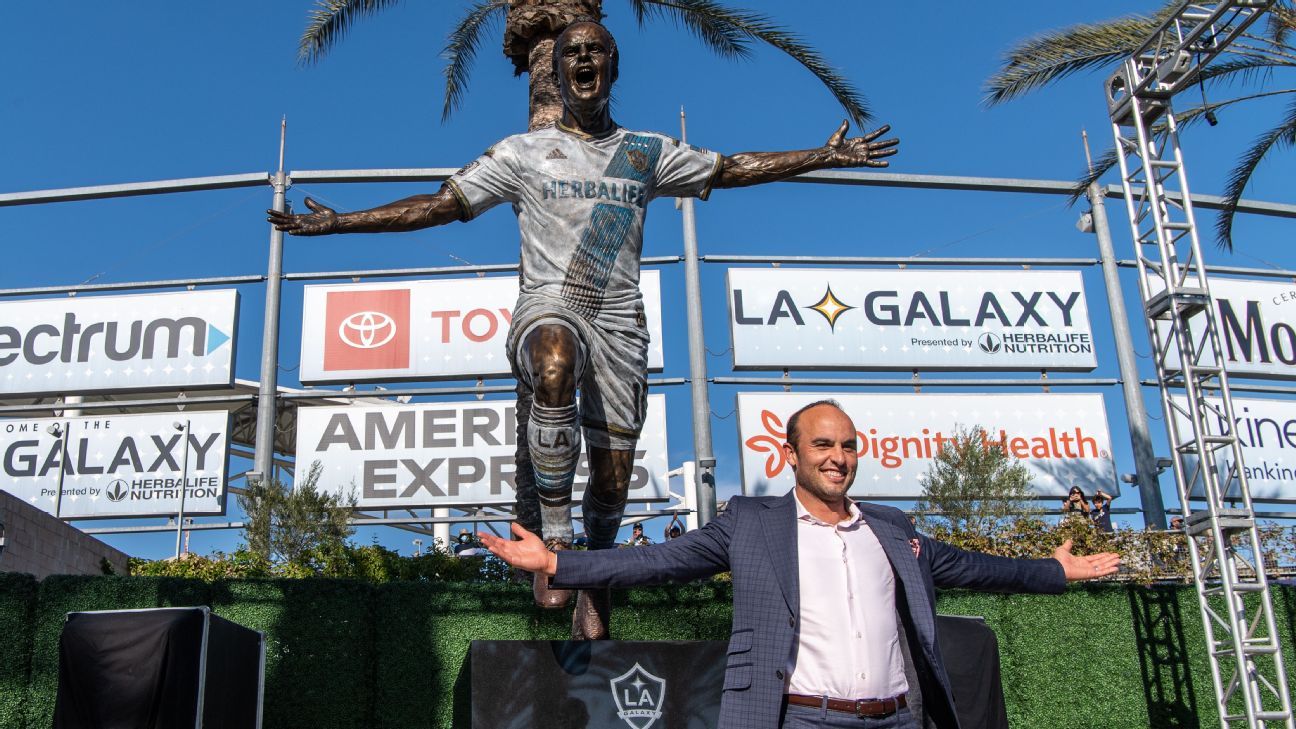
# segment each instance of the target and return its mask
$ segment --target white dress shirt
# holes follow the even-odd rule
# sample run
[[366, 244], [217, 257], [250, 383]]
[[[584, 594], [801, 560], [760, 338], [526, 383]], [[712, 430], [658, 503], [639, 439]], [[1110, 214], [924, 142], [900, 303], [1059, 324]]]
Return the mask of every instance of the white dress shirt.
[[797, 541], [800, 599], [798, 630], [788, 668], [787, 693], [850, 699], [889, 698], [906, 692], [908, 688], [896, 620], [895, 581], [892, 568], [875, 534], [863, 520], [859, 508], [848, 499], [849, 519], [830, 525], [810, 515], [796, 495]]

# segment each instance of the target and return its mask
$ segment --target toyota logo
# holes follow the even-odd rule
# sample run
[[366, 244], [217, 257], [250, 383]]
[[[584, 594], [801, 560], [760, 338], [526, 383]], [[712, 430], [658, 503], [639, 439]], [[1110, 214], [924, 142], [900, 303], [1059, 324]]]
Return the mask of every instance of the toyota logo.
[[341, 340], [350, 346], [359, 349], [371, 349], [380, 347], [391, 341], [396, 334], [396, 325], [391, 317], [381, 312], [365, 311], [353, 314], [342, 321], [338, 328], [338, 334]]

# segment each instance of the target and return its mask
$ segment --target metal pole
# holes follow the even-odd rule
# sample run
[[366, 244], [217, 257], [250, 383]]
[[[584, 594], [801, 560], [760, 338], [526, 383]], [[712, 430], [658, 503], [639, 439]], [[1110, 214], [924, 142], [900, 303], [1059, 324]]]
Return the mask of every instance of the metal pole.
[[[263, 333], [255, 441], [254, 470], [262, 479], [272, 476], [276, 411], [279, 324], [282, 272], [283, 232], [271, 226], [266, 285]], [[286, 122], [286, 117], [281, 123], [279, 167], [272, 180], [274, 193], [273, 209], [283, 213], [286, 209], [286, 193], [288, 182], [283, 163]]]
[[1159, 483], [1157, 466], [1148, 428], [1148, 421], [1139, 380], [1128, 316], [1126, 312], [1102, 190], [1096, 182], [1088, 186], [1086, 193], [1092, 208], [1092, 221], [1098, 244], [1101, 264], [1110, 313], [1125, 406], [1136, 470], [1136, 477], [1146, 526], [1159, 530], [1165, 530], [1167, 525], [1164, 505]]
[[184, 512], [187, 489], [187, 469], [189, 453], [190, 427], [191, 420], [187, 419], [183, 423], [177, 422], [173, 425], [182, 432], [182, 444], [183, 448], [180, 487], [180, 498], [177, 519], [177, 531], [175, 556], [177, 560], [180, 558], [184, 533]]
[[[712, 449], [709, 398], [705, 357], [706, 353], [702, 319], [700, 274], [693, 198], [683, 198], [681, 202], [683, 229], [687, 319], [693, 415], [693, 427], [696, 468], [697, 518], [699, 526], [703, 526], [713, 519], [716, 513], [715, 474], [715, 459]], [[681, 139], [687, 141], [685, 114], [681, 107]]]
[[61, 519], [61, 503], [64, 486], [64, 479], [67, 467], [67, 443], [70, 427], [70, 421], [63, 421], [55, 425], [56, 434], [60, 439], [60, 456], [55, 499], [55, 508], [54, 515], [57, 519]]

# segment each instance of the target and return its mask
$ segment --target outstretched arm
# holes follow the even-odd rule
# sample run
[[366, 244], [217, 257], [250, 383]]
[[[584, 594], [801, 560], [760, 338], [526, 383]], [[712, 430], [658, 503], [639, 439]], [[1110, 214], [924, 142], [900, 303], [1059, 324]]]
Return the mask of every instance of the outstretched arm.
[[862, 137], [846, 138], [848, 122], [844, 121], [824, 146], [816, 149], [779, 152], [740, 153], [723, 158], [721, 172], [714, 186], [721, 188], [741, 187], [781, 180], [801, 173], [830, 168], [865, 167], [883, 168], [889, 166], [885, 158], [897, 153], [898, 138], [874, 141], [890, 130], [890, 126], [884, 126]]
[[292, 214], [268, 210], [268, 220], [280, 230], [297, 236], [311, 236], [341, 233], [403, 232], [446, 224], [464, 218], [462, 207], [448, 186], [444, 186], [436, 194], [412, 196], [389, 204], [367, 210], [348, 213], [339, 213], [306, 197], [305, 204], [312, 212], [308, 214]]

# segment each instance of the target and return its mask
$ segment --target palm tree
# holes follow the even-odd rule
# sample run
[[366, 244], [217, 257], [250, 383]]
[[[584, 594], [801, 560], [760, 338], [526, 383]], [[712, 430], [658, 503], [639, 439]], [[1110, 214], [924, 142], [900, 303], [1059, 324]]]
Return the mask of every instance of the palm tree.
[[[552, 43], [565, 27], [580, 19], [601, 19], [603, 0], [474, 0], [449, 36], [443, 55], [448, 59], [443, 121], [459, 107], [466, 93], [471, 67], [485, 32], [504, 18], [504, 53], [513, 61], [516, 75], [529, 72], [529, 128], [535, 129], [555, 123], [561, 115], [561, 101], [552, 77]], [[749, 58], [752, 41], [764, 42], [786, 53], [820, 79], [857, 125], [862, 125], [871, 117], [861, 93], [797, 36], [759, 13], [727, 7], [714, 0], [627, 0], [640, 28], [652, 19], [669, 19], [686, 28], [723, 58]], [[299, 43], [299, 60], [304, 63], [316, 62], [332, 48], [358, 18], [373, 15], [396, 4], [400, 0], [318, 0]]]
[[[1090, 70], [1110, 70], [1137, 50], [1156, 28], [1182, 4], [1182, 0], [1172, 0], [1152, 16], [1133, 15], [1095, 24], [1081, 24], [1048, 32], [1022, 42], [1007, 52], [1004, 65], [986, 83], [987, 103], [992, 105], [1011, 100], [1075, 73]], [[1296, 29], [1296, 13], [1289, 0], [1281, 0], [1272, 8], [1265, 29], [1240, 36], [1217, 60], [1201, 72], [1202, 102], [1174, 115], [1182, 129], [1204, 120], [1214, 126], [1216, 112], [1240, 103], [1296, 93], [1296, 88], [1273, 88], [1272, 79], [1281, 72], [1296, 69], [1296, 48], [1289, 41], [1289, 34]], [[1217, 243], [1223, 248], [1232, 250], [1232, 225], [1238, 202], [1260, 162], [1275, 148], [1296, 146], [1296, 100], [1292, 101], [1276, 124], [1258, 136], [1240, 157], [1228, 177], [1224, 194], [1225, 204], [1216, 223]], [[1077, 183], [1072, 199], [1118, 162], [1114, 148], [1103, 154]], [[1205, 88], [1224, 86], [1238, 94], [1217, 103], [1205, 101]]]

